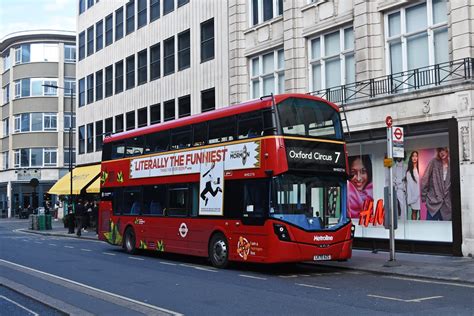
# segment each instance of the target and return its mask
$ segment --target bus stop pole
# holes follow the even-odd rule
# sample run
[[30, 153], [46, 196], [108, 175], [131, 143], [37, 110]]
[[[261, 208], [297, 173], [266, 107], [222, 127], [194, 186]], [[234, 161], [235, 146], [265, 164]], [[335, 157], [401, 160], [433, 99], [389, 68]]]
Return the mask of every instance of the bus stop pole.
[[[393, 169], [391, 165], [389, 168], [389, 204], [388, 208], [390, 212], [389, 221], [390, 219], [389, 228], [389, 235], [390, 257], [384, 266], [391, 267], [400, 265], [396, 262], [395, 255], [395, 235], [394, 228], [395, 218], [394, 201], [393, 178]], [[392, 125], [387, 123], [387, 158], [393, 161], [393, 150], [392, 129]]]

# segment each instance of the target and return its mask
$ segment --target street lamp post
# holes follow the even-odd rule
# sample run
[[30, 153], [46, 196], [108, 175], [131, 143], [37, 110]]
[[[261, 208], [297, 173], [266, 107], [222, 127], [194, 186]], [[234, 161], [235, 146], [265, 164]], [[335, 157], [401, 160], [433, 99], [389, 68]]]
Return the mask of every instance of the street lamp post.
[[70, 112], [69, 135], [69, 163], [70, 185], [70, 194], [68, 200], [69, 205], [72, 210], [73, 202], [73, 171], [72, 154], [73, 138], [72, 133], [73, 135], [73, 116], [74, 112], [73, 105], [73, 92], [74, 92], [72, 88], [66, 88], [55, 85], [44, 84], [43, 87], [45, 87], [57, 89], [61, 89], [69, 92], [70, 102]]

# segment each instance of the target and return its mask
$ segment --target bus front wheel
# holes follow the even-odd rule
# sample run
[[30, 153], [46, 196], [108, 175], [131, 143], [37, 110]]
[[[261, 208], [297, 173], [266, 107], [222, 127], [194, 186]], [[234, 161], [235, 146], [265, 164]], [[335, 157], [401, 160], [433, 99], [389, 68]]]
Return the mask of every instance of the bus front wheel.
[[128, 228], [125, 233], [124, 240], [124, 247], [127, 253], [133, 254], [136, 253], [136, 243], [135, 234], [133, 228]]
[[228, 249], [229, 249], [227, 240], [223, 234], [218, 233], [213, 236], [209, 245], [209, 257], [211, 262], [214, 267], [219, 268], [225, 268], [228, 264]]

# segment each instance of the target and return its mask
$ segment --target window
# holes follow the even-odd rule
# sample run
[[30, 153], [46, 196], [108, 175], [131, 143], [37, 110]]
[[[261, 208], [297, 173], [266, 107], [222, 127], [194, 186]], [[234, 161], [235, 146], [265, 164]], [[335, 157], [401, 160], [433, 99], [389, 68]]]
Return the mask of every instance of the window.
[[192, 115], [191, 114], [191, 99], [190, 95], [188, 95], [178, 99], [178, 106], [179, 118]]
[[76, 83], [75, 79], [71, 78], [65, 78], [64, 81], [64, 89], [65, 97], [70, 97], [72, 93], [72, 96], [75, 96], [76, 92]]
[[135, 55], [132, 55], [126, 58], [126, 89], [129, 89], [134, 87], [135, 85]]
[[102, 150], [103, 142], [103, 121], [96, 121], [95, 124], [95, 151], [100, 151]]
[[9, 119], [8, 117], [2, 120], [3, 126], [3, 133], [2, 137], [7, 137], [9, 134]]
[[95, 73], [96, 80], [95, 84], [96, 92], [96, 101], [98, 101], [102, 99], [103, 97], [103, 72], [104, 71], [100, 70]]
[[177, 185], [170, 185], [168, 189], [168, 207], [166, 211], [166, 215], [173, 216], [187, 216], [187, 211], [189, 200], [189, 189], [187, 184], [179, 184]]
[[148, 152], [159, 152], [166, 151], [169, 149], [169, 145], [170, 137], [169, 131], [162, 131], [164, 132], [159, 132], [145, 135], [146, 141], [146, 147], [145, 151]]
[[174, 9], [174, 1], [176, 0], [163, 0], [163, 15], [165, 15], [173, 11]]
[[201, 24], [201, 62], [204, 62], [210, 60], [214, 58], [214, 19], [211, 19]]
[[34, 96], [53, 96], [57, 95], [57, 89], [52, 87], [47, 87], [43, 85], [56, 86], [57, 84], [57, 79], [35, 78], [26, 78], [19, 80], [15, 81], [15, 98]]
[[37, 167], [41, 167], [43, 164], [43, 149], [41, 148], [32, 148], [28, 151], [30, 151], [30, 166]]
[[137, 17], [137, 29], [138, 29], [146, 25], [147, 23], [147, 0], [138, 0]]
[[87, 153], [89, 153], [93, 152], [93, 142], [94, 138], [93, 123], [89, 123], [88, 125], [87, 123], [87, 149], [86, 147]]
[[139, 85], [143, 84], [147, 82], [147, 51], [146, 49], [139, 52], [137, 57], [138, 61], [137, 72], [137, 84]]
[[55, 113], [44, 113], [43, 116], [44, 125], [44, 129], [45, 131], [47, 130], [56, 131], [57, 129], [57, 114]]
[[118, 133], [123, 131], [124, 129], [124, 118], [123, 114], [122, 114], [115, 116], [115, 133]]
[[44, 166], [56, 166], [57, 164], [57, 149], [53, 148], [44, 148], [44, 159], [43, 157], [44, 162]]
[[160, 67], [161, 69], [160, 60], [160, 43], [158, 43], [150, 48], [150, 81], [160, 78]]
[[188, 1], [190, 0], [178, 0], [178, 7], [180, 7], [190, 2]]
[[87, 7], [88, 9], [92, 7], [94, 4], [94, 0], [87, 0]]
[[126, 139], [125, 144], [126, 142], [125, 156], [134, 156], [143, 154], [144, 150], [144, 141], [145, 137], [143, 136], [137, 136], [139, 137], [135, 137]]
[[314, 38], [310, 40], [310, 70], [311, 86], [313, 91], [324, 89], [355, 82], [354, 38], [353, 27], [343, 28], [337, 31]]
[[31, 128], [30, 127], [29, 130], [34, 131], [42, 131], [43, 129], [43, 114], [41, 113], [32, 113], [30, 114]]
[[85, 105], [85, 79], [83, 78], [79, 80], [79, 107], [81, 107]]
[[178, 70], [182, 70], [190, 67], [190, 31], [188, 30], [183, 32], [178, 35]]
[[70, 155], [72, 158], [72, 165], [75, 165], [76, 162], [75, 159], [76, 152], [75, 149], [72, 149], [70, 153], [70, 150], [67, 148], [65, 148], [64, 151], [64, 165], [69, 165], [70, 161]]
[[65, 45], [64, 48], [65, 62], [76, 62], [76, 47], [72, 45]]
[[155, 104], [150, 106], [150, 124], [154, 124], [162, 122], [161, 121], [161, 108], [160, 104]]
[[152, 22], [156, 20], [160, 17], [160, 0], [150, 0], [150, 22]]
[[126, 33], [127, 35], [131, 33], [135, 30], [135, 4], [134, 0], [131, 0], [127, 3], [126, 8]]
[[91, 74], [87, 76], [87, 104], [93, 103], [94, 101], [94, 74]]
[[207, 144], [208, 140], [208, 125], [207, 121], [202, 123], [194, 124], [193, 127], [193, 146], [201, 146]]
[[79, 145], [79, 154], [84, 154], [85, 152], [85, 126], [83, 125], [79, 127], [78, 143]]
[[136, 215], [141, 214], [141, 193], [140, 189], [125, 189], [123, 195], [123, 209], [122, 214], [127, 215]]
[[236, 127], [236, 119], [233, 115], [232, 117], [227, 117], [220, 119], [209, 121], [209, 144], [217, 143], [220, 142], [231, 141], [235, 139]]
[[263, 135], [264, 125], [262, 113], [261, 111], [255, 111], [253, 112], [243, 113], [238, 116], [238, 139], [242, 139], [256, 137]]
[[190, 126], [186, 126], [184, 127], [176, 128], [172, 130], [171, 131], [171, 139], [170, 146], [171, 144], [171, 149], [179, 149], [191, 147], [192, 143], [192, 130]]
[[96, 51], [100, 51], [103, 47], [103, 22], [102, 20], [98, 22], [97, 22], [95, 27], [96, 35]]
[[116, 41], [120, 40], [123, 36], [123, 31], [124, 33], [123, 26], [124, 20], [123, 11], [123, 7], [122, 7], [115, 11], [115, 41]]
[[145, 108], [138, 109], [137, 112], [137, 119], [138, 127], [143, 127], [148, 125], [147, 108], [148, 107], [143, 107]]
[[123, 61], [120, 61], [115, 64], [115, 92], [116, 94], [122, 92], [123, 90], [123, 75], [124, 77], [123, 70], [124, 72], [123, 65]]
[[210, 111], [215, 109], [215, 88], [214, 88], [202, 91], [201, 92], [201, 112], [205, 112]]
[[105, 97], [108, 97], [112, 95], [113, 93], [113, 66], [111, 65], [105, 68]]
[[175, 53], [174, 48], [175, 50], [174, 43], [174, 37], [173, 37], [166, 39], [164, 42], [164, 50], [163, 54], [164, 58], [164, 76], [174, 73], [175, 69]]
[[126, 128], [127, 132], [129, 130], [135, 129], [135, 111], [131, 111], [126, 113]]
[[85, 0], [79, 0], [79, 14], [82, 14], [85, 10]]
[[84, 31], [79, 34], [79, 60], [80, 60], [84, 59], [85, 55], [85, 33]]
[[2, 165], [3, 170], [5, 170], [9, 169], [9, 155], [8, 151], [2, 153], [2, 158], [3, 162]]
[[10, 54], [7, 52], [5, 56], [3, 58], [3, 67], [4, 65], [3, 70], [5, 71], [9, 70], [11, 66]]
[[111, 14], [105, 18], [105, 46], [112, 44], [113, 40], [113, 15]]
[[92, 26], [87, 29], [87, 56], [89, 56], [93, 54], [94, 52], [94, 26]]
[[284, 51], [282, 49], [261, 55], [251, 59], [251, 71], [250, 69], [251, 77], [251, 98], [256, 98], [273, 93], [275, 94], [284, 92]]
[[252, 25], [259, 24], [272, 19], [283, 14], [283, 0], [251, 0], [251, 7]]
[[113, 132], [113, 119], [112, 117], [105, 119], [105, 135], [111, 135]]
[[76, 126], [76, 119], [75, 114], [71, 114], [69, 111], [69, 113], [65, 112], [64, 115], [64, 128], [65, 130], [69, 130], [70, 128], [74, 129]]
[[152, 186], [143, 186], [143, 208], [142, 213], [147, 215], [164, 216], [164, 210], [166, 207], [166, 185], [156, 185]]
[[5, 104], [9, 102], [10, 98], [9, 84], [7, 84], [3, 89], [3, 104]]
[[447, 0], [427, 0], [426, 2], [403, 8], [385, 15], [385, 38], [387, 39], [385, 45], [387, 57], [387, 73], [392, 74], [449, 61], [448, 40], [448, 28], [447, 24], [448, 20], [447, 4]]
[[167, 121], [175, 119], [175, 100], [173, 99], [174, 100], [169, 100], [164, 102], [164, 121]]
[[29, 44], [25, 44], [20, 46], [15, 49], [15, 64], [25, 63], [30, 62], [30, 46]]

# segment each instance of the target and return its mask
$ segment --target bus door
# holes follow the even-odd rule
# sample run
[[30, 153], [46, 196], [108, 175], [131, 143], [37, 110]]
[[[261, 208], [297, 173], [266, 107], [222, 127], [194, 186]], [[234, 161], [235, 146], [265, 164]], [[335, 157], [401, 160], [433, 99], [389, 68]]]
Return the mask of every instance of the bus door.
[[166, 186], [162, 185], [143, 186], [143, 211], [142, 209], [143, 218], [146, 222], [143, 233], [144, 238], [146, 238], [148, 246], [154, 245], [155, 249], [159, 251], [163, 251], [166, 250], [166, 222], [164, 217], [166, 210]]
[[165, 211], [165, 215], [167, 224], [165, 230], [165, 236], [167, 244], [167, 250], [175, 252], [185, 252], [188, 248], [188, 231], [189, 233], [187, 212], [189, 201], [191, 195], [187, 184], [175, 184], [168, 186], [168, 200], [167, 207]]
[[244, 261], [253, 259], [259, 261], [266, 256], [266, 235], [265, 224], [269, 207], [269, 182], [265, 179], [257, 180], [245, 180], [229, 181], [225, 189], [224, 210], [229, 216], [240, 218], [235, 221], [230, 221], [230, 229], [232, 236], [232, 243], [229, 245], [231, 258], [239, 259]]

